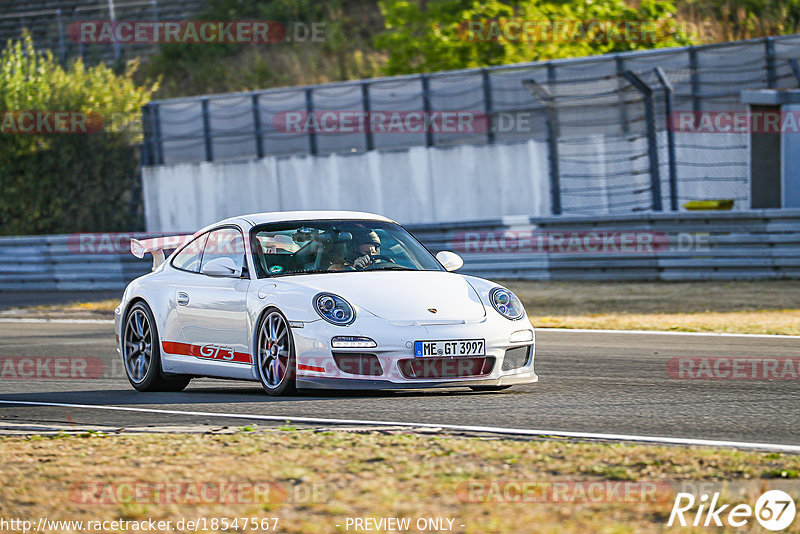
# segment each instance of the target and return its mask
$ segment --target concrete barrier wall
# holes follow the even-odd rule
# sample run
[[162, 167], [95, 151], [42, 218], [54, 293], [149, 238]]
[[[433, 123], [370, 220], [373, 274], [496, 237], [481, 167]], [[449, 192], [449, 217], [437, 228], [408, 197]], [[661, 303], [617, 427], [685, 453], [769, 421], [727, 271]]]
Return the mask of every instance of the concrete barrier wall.
[[[533, 139], [520, 143], [401, 149], [314, 156], [271, 157], [255, 160], [185, 163], [143, 168], [146, 226], [150, 232], [190, 231], [227, 217], [256, 212], [302, 209], [349, 209], [381, 213], [402, 223], [431, 223], [521, 215], [539, 217], [550, 215], [550, 181], [546, 145]], [[602, 161], [592, 155], [633, 150], [646, 155], [644, 140], [622, 142], [599, 135], [560, 147], [561, 199], [565, 212], [585, 216], [628, 211], [649, 211], [652, 204], [649, 173], [629, 174], [631, 166], [647, 165], [642, 159], [592, 167], [592, 177], [578, 176], [587, 169], [573, 161]], [[747, 134], [703, 134], [685, 133], [676, 135], [678, 159], [678, 194], [680, 205], [689, 200], [734, 199], [736, 211], [749, 209], [749, 164], [739, 147], [747, 145]], [[662, 203], [669, 209], [669, 182], [665, 133], [660, 133], [660, 164]]]
[[255, 160], [206, 163], [188, 163], [142, 168], [146, 226], [149, 232], [165, 232], [193, 230], [227, 217], [264, 211], [335, 209], [376, 212], [404, 223], [429, 223], [514, 215], [545, 216], [550, 214], [550, 193], [546, 145], [532, 140], [524, 143], [487, 145], [462, 145], [449, 148], [431, 148], [419, 147], [394, 151], [370, 151], [346, 155], [271, 157]]

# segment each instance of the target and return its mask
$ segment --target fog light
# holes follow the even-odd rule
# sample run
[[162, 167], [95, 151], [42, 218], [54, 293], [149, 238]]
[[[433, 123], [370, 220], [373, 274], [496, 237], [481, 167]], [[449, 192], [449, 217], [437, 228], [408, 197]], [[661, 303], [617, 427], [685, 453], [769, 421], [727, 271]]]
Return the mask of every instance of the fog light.
[[338, 336], [331, 339], [331, 346], [334, 348], [372, 348], [377, 347], [377, 343], [372, 339], [367, 337], [353, 336]]
[[509, 338], [509, 342], [513, 343], [522, 342], [528, 342], [533, 340], [533, 330], [521, 330], [512, 333]]

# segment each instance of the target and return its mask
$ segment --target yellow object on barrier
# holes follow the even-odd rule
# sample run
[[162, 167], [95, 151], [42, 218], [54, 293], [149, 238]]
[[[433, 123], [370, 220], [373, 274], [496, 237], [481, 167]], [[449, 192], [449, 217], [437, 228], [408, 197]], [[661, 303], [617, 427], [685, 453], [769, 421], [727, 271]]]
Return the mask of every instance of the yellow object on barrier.
[[734, 205], [734, 199], [718, 199], [716, 200], [698, 200], [686, 202], [683, 206], [686, 209], [691, 211], [706, 210], [731, 210]]

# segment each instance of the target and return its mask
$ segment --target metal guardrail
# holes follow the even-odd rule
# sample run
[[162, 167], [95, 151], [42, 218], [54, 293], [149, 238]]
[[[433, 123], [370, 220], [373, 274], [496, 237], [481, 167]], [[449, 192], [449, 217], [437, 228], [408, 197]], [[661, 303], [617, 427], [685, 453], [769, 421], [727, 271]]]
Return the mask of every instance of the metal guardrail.
[[[408, 225], [409, 229], [433, 252], [455, 249], [466, 260], [461, 272], [492, 278], [519, 278], [539, 280], [714, 280], [800, 278], [800, 210], [754, 210], [749, 212], [662, 214], [639, 214], [622, 216], [529, 218], [521, 217], [436, 224]], [[0, 295], [5, 291], [42, 291], [122, 289], [130, 280], [149, 272], [150, 259], [138, 260], [124, 250], [130, 233], [109, 241], [81, 252], [80, 236], [48, 236], [0, 238]], [[598, 240], [610, 235], [616, 243], [642, 234], [657, 245], [652, 249], [633, 252], [592, 250], [586, 238], [594, 235]], [[530, 245], [539, 236], [545, 236], [545, 251], [532, 251]], [[574, 248], [569, 244], [571, 238], [576, 239]], [[103, 254], [113, 246], [116, 252]]]
[[0, 295], [5, 291], [77, 291], [122, 289], [133, 279], [150, 271], [151, 262], [137, 259], [129, 253], [83, 253], [75, 245], [77, 236], [59, 235], [11, 237], [0, 238]]
[[[462, 272], [493, 278], [518, 278], [544, 280], [660, 280], [666, 281], [800, 278], [800, 210], [754, 210], [750, 212], [661, 214], [650, 213], [620, 216], [526, 218], [468, 222], [455, 225], [413, 225], [408, 228], [433, 251], [457, 248], [453, 245], [463, 244], [463, 233], [484, 234], [491, 232], [494, 239], [482, 239], [482, 252], [459, 250], [465, 262]], [[604, 232], [618, 236], [639, 233], [649, 233], [662, 243], [651, 252], [595, 252], [580, 244], [574, 251], [566, 244], [569, 236], [585, 236], [593, 232]], [[515, 245], [525, 244], [529, 234], [562, 235], [564, 247], [552, 247], [548, 253], [514, 251]], [[508, 237], [505, 249], [499, 241], [504, 234]]]

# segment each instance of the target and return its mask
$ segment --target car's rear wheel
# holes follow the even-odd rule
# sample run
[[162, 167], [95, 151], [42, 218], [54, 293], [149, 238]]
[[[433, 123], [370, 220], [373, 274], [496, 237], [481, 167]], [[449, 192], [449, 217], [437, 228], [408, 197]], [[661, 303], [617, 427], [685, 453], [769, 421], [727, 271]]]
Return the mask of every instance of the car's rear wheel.
[[287, 319], [276, 309], [271, 309], [264, 315], [259, 323], [256, 360], [260, 381], [265, 391], [271, 395], [282, 395], [291, 394], [296, 391], [295, 378], [295, 353], [292, 335]]
[[163, 374], [161, 366], [159, 337], [152, 312], [144, 302], [136, 302], [127, 313], [122, 332], [122, 350], [124, 367], [129, 381], [136, 390], [145, 392], [160, 391], [181, 391], [190, 383], [191, 377], [183, 376], [170, 377]]
[[509, 385], [505, 386], [471, 386], [470, 389], [477, 392], [486, 392], [501, 391], [513, 387]]

